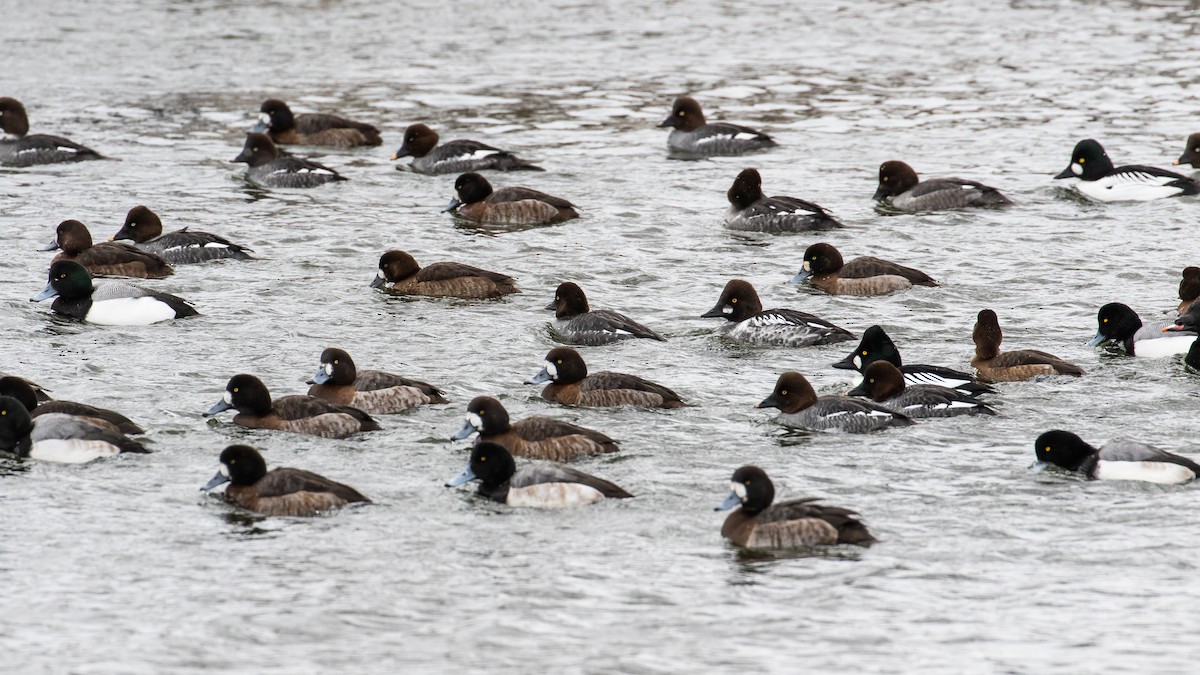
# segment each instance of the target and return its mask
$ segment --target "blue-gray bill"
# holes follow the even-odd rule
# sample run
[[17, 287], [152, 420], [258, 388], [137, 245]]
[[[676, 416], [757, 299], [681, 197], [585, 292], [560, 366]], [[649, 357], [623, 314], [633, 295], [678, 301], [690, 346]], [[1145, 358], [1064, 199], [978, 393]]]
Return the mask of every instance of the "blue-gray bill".
[[741, 499], [736, 492], [731, 491], [724, 501], [713, 510], [718, 511], [722, 511], [729, 510], [736, 506], [740, 505]]
[[221, 400], [207, 411], [203, 416], [212, 416], [224, 411], [231, 409], [232, 405], [222, 400]]
[[473, 472], [469, 466], [460, 473], [460, 474], [446, 483], [444, 487], [456, 487], [477, 479], [477, 477]]

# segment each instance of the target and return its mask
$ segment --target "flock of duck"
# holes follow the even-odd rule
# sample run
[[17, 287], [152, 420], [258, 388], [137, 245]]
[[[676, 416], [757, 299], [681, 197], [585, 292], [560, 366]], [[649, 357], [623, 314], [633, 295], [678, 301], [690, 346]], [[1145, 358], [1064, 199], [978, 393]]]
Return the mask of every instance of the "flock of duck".
[[[1002, 333], [996, 312], [982, 309], [973, 328], [975, 374], [902, 361], [899, 350], [880, 325], [867, 328], [854, 351], [833, 367], [858, 371], [862, 381], [844, 396], [818, 396], [804, 375], [789, 370], [756, 407], [778, 409], [777, 422], [792, 428], [860, 433], [913, 424], [914, 419], [997, 413], [983, 398], [998, 393], [992, 384], [1048, 376], [1082, 377], [1082, 368], [1041, 350], [1001, 351]], [[164, 233], [161, 218], [146, 206], [135, 206], [109, 240], [96, 243], [82, 221], [63, 220], [46, 250], [60, 250], [51, 263], [46, 288], [30, 300], [54, 299], [51, 311], [98, 325], [142, 325], [199, 315], [191, 303], [175, 295], [119, 281], [94, 282], [93, 277], [165, 278], [176, 265], [223, 259], [253, 260], [252, 251], [219, 235], [185, 229]], [[479, 495], [513, 506], [558, 507], [633, 496], [620, 486], [561, 463], [619, 450], [618, 442], [600, 432], [541, 415], [513, 421], [498, 399], [481, 395], [468, 402], [466, 420], [451, 440], [477, 436], [466, 468], [446, 486], [479, 481]], [[206, 416], [235, 410], [234, 424], [336, 438], [381, 429], [373, 415], [387, 415], [423, 405], [448, 403], [438, 386], [378, 370], [359, 370], [348, 352], [330, 347], [321, 354], [307, 394], [274, 398], [261, 380], [250, 374], [234, 375]], [[579, 217], [575, 204], [524, 186], [494, 188], [479, 171], [543, 171], [515, 154], [472, 140], [441, 141], [434, 129], [414, 123], [392, 158], [412, 157], [408, 170], [424, 174], [459, 173], [447, 211], [462, 219], [500, 225], [548, 225]], [[26, 458], [79, 463], [122, 452], [149, 452], [134, 436], [145, 431], [119, 412], [51, 398], [29, 379], [0, 376], [0, 449]], [[730, 495], [717, 509], [739, 508], [727, 517], [721, 533], [738, 546], [772, 549], [844, 543], [868, 546], [876, 541], [854, 512], [808, 498], [777, 502], [770, 477], [759, 467], [743, 466], [732, 474]], [[266, 100], [235, 161], [248, 164], [246, 179], [266, 188], [309, 188], [348, 179], [332, 167], [282, 151], [279, 146], [380, 146], [383, 140], [375, 126], [327, 114], [294, 114], [284, 101]], [[270, 515], [308, 516], [370, 499], [348, 486], [301, 469], [268, 468], [260, 452], [248, 445], [230, 445], [219, 456], [219, 471], [203, 490], [228, 483], [224, 498], [240, 507]], [[1068, 431], [1051, 430], [1034, 441], [1039, 467], [1052, 464], [1093, 478], [1180, 483], [1200, 476], [1200, 464], [1132, 440], [1116, 441], [1097, 449]], [[686, 402], [668, 387], [622, 372], [590, 372], [578, 350], [556, 346], [528, 383], [545, 383], [543, 399], [568, 406], [679, 408]], [[1120, 302], [1100, 307], [1093, 347], [1106, 343], [1131, 356], [1156, 357], [1183, 353], [1189, 367], [1200, 369], [1200, 267], [1187, 267], [1179, 287], [1179, 318], [1164, 326], [1145, 326], [1136, 312]], [[852, 341], [854, 333], [812, 314], [792, 309], [765, 309], [752, 284], [733, 278], [704, 317], [724, 320], [726, 338], [756, 344], [796, 347]], [[1099, 201], [1144, 200], [1200, 194], [1198, 178], [1144, 165], [1115, 167], [1100, 144], [1090, 138], [1076, 144], [1068, 167], [1054, 178], [1075, 180], [1079, 193]], [[453, 261], [421, 265], [405, 250], [383, 252], [371, 286], [395, 294], [473, 299], [498, 298], [519, 291], [512, 277]], [[794, 280], [832, 295], [875, 296], [938, 284], [921, 270], [869, 256], [846, 260], [832, 244], [809, 245]], [[1009, 206], [1012, 202], [995, 187], [959, 178], [922, 179], [904, 161], [883, 162], [874, 199], [885, 209], [903, 212]], [[746, 168], [732, 182], [725, 224], [731, 229], [774, 233], [822, 231], [843, 226], [827, 209], [801, 198], [764, 195], [759, 171]], [[743, 155], [777, 147], [771, 136], [743, 126], [707, 121], [697, 101], [683, 95], [660, 126], [671, 128], [667, 143], [672, 154], [684, 158]], [[591, 309], [582, 287], [567, 281], [555, 290], [553, 331], [562, 343], [591, 346], [638, 339], [663, 341], [663, 335], [616, 311]], [[13, 98], [0, 98], [0, 165], [18, 166], [100, 159], [100, 153], [61, 137], [30, 133], [25, 108]], [[1200, 134], [1193, 134], [1177, 163], [1200, 168]], [[518, 466], [513, 456], [547, 461]]]

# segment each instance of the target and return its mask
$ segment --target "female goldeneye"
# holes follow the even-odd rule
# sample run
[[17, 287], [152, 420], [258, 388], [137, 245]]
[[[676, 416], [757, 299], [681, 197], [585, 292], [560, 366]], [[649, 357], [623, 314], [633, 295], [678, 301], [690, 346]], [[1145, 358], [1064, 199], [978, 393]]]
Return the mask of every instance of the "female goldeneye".
[[443, 212], [452, 212], [458, 217], [477, 222], [513, 225], [534, 225], [558, 223], [579, 217], [575, 206], [567, 200], [525, 187], [505, 187], [495, 191], [483, 175], [471, 172], [463, 174], [456, 179], [454, 186], [455, 194]]
[[564, 282], [557, 288], [553, 301], [545, 308], [554, 310], [556, 319], [552, 325], [554, 332], [565, 341], [576, 344], [595, 346], [615, 342], [623, 339], [642, 338], [665, 341], [661, 335], [622, 314], [608, 310], [590, 310], [586, 296], [580, 287], [572, 282]]
[[769, 136], [746, 127], [727, 123], [707, 123], [698, 101], [688, 96], [682, 96], [675, 99], [670, 115], [657, 126], [673, 128], [668, 138], [668, 147], [674, 153], [688, 157], [735, 156], [776, 147], [777, 143]]
[[1111, 441], [1098, 449], [1085, 442], [1076, 434], [1061, 430], [1051, 430], [1041, 434], [1035, 441], [1036, 462], [1033, 468], [1040, 470], [1051, 464], [1085, 475], [1090, 480], [1134, 480], [1165, 484], [1187, 483], [1200, 475], [1200, 465], [1190, 459], [1164, 451], [1149, 445], [1124, 439]]
[[652, 408], [678, 408], [684, 405], [681, 397], [669, 388], [634, 375], [607, 371], [589, 374], [586, 364], [578, 352], [571, 348], [559, 347], [547, 353], [544, 367], [535, 375], [526, 381], [527, 385], [550, 382], [542, 391], [542, 398], [548, 401], [575, 406], [606, 407], [628, 405]]
[[200, 489], [206, 493], [225, 483], [230, 483], [224, 494], [224, 499], [233, 505], [268, 516], [313, 516], [354, 503], [371, 503], [369, 499], [353, 488], [306, 470], [279, 467], [267, 471], [265, 458], [254, 448], [244, 445], [232, 445], [225, 448], [219, 456], [219, 468], [214, 477]]
[[146, 453], [151, 452], [137, 441], [130, 439], [111, 426], [94, 423], [86, 418], [60, 413], [45, 414], [33, 419], [23, 405], [17, 400], [8, 396], [0, 396], [0, 451], [38, 460], [62, 463], [83, 463], [122, 453]]
[[508, 412], [496, 398], [479, 395], [468, 404], [466, 421], [450, 440], [463, 440], [478, 432], [478, 442], [489, 442], [501, 444], [516, 456], [560, 462], [569, 461], [588, 456], [615, 452], [620, 449], [618, 442], [603, 433], [545, 416], [532, 416], [512, 423]]
[[996, 313], [988, 308], [978, 313], [972, 336], [975, 344], [975, 356], [970, 362], [984, 378], [995, 382], [1027, 380], [1039, 375], [1061, 375], [1080, 376], [1085, 373], [1080, 367], [1051, 354], [1036, 350], [1019, 350], [1007, 352], [999, 351], [1003, 336]]
[[889, 409], [913, 418], [948, 417], [966, 414], [996, 414], [995, 410], [973, 397], [951, 388], [929, 384], [906, 386], [904, 375], [891, 363], [881, 360], [870, 364], [863, 373], [863, 381], [855, 388], [847, 392], [847, 396], [865, 396]]
[[756, 408], [776, 408], [782, 412], [774, 420], [789, 427], [813, 430], [836, 429], [852, 433], [862, 433], [894, 426], [902, 426], [914, 424], [908, 416], [885, 408], [872, 402], [846, 396], [828, 396], [818, 397], [814, 389], [804, 376], [798, 372], [788, 371], [780, 376], [771, 395], [756, 405]]
[[328, 348], [321, 353], [318, 368], [312, 378], [312, 384], [307, 394], [340, 406], [350, 406], [372, 414], [387, 414], [400, 412], [420, 405], [448, 403], [439, 389], [425, 382], [378, 370], [358, 370], [350, 356], [344, 349]]
[[260, 106], [259, 120], [249, 131], [256, 133], [266, 133], [276, 144], [342, 147], [369, 146], [380, 146], [382, 142], [378, 129], [371, 125], [328, 114], [314, 113], [294, 114], [285, 102], [275, 99], [269, 99]]
[[1193, 133], [1187, 139], [1184, 153], [1172, 164], [1177, 165], [1189, 165], [1193, 168], [1200, 169], [1200, 133]]
[[904, 162], [892, 160], [883, 163], [879, 169], [878, 187], [873, 196], [874, 200], [890, 206], [895, 209], [908, 212], [945, 210], [981, 206], [998, 206], [1011, 204], [1010, 200], [997, 189], [975, 181], [956, 178], [937, 178], [921, 181], [913, 168]]
[[1073, 186], [1083, 195], [1099, 201], [1147, 201], [1174, 196], [1200, 194], [1200, 184], [1196, 180], [1171, 171], [1143, 165], [1128, 165], [1115, 168], [1101, 144], [1091, 138], [1076, 143], [1069, 166], [1053, 178], [1058, 179], [1079, 178], [1080, 182]]
[[1179, 314], [1186, 314], [1197, 304], [1196, 301], [1200, 296], [1200, 267], [1192, 266], [1184, 268], [1178, 290], [1178, 294], [1181, 301], [1177, 310]]
[[1192, 330], [1186, 330], [1182, 326], [1167, 324], [1163, 326], [1144, 326], [1138, 314], [1124, 303], [1109, 303], [1100, 308], [1097, 314], [1098, 329], [1096, 335], [1088, 342], [1088, 346], [1095, 347], [1109, 341], [1115, 342], [1128, 356], [1156, 358], [1187, 353], [1198, 334]]
[[473, 447], [467, 468], [457, 476], [446, 483], [446, 487], [455, 487], [474, 480], [481, 481], [477, 494], [488, 499], [515, 507], [557, 508], [596, 503], [605, 499], [633, 498], [632, 494], [611, 482], [567, 466], [556, 464], [543, 464], [527, 465], [518, 469], [511, 454], [503, 445], [483, 441]]
[[86, 269], [74, 261], [61, 260], [52, 263], [49, 272], [49, 280], [45, 288], [30, 300], [38, 302], [51, 298], [57, 298], [52, 305], [52, 311], [86, 322], [104, 325], [147, 325], [172, 319], [198, 315], [197, 311], [185, 300], [176, 296], [120, 282], [107, 282], [95, 285]]
[[131, 240], [140, 249], [160, 256], [170, 263], [182, 264], [227, 258], [250, 260], [249, 248], [233, 243], [221, 236], [199, 231], [191, 231], [186, 227], [163, 235], [162, 222], [158, 215], [146, 206], [138, 205], [129, 211], [122, 227], [111, 237], [109, 241]]
[[382, 288], [393, 293], [437, 297], [454, 297], [466, 299], [480, 299], [495, 298], [519, 292], [512, 277], [501, 273], [485, 270], [458, 262], [437, 262], [421, 267], [409, 253], [398, 250], [389, 250], [380, 257], [376, 278], [369, 284], [373, 288]]
[[34, 419], [42, 415], [58, 413], [82, 417], [97, 423], [110, 425], [123, 434], [136, 435], [145, 433], [144, 429], [125, 416], [115, 411], [72, 401], [56, 400], [38, 401], [37, 392], [29, 382], [20, 377], [0, 375], [0, 395], [9, 396], [18, 400]]
[[0, 138], [0, 165], [24, 167], [42, 164], [71, 162], [104, 158], [95, 151], [62, 137], [43, 134], [28, 135], [29, 125], [25, 108], [18, 100], [8, 97], [0, 97], [0, 131], [10, 137]]
[[473, 140], [457, 139], [438, 145], [439, 135], [425, 124], [413, 124], [406, 129], [402, 145], [391, 157], [392, 162], [410, 155], [414, 160], [406, 166], [412, 171], [428, 175], [471, 172], [484, 170], [513, 171], [519, 170], [540, 171], [545, 170], [511, 153]]
[[228, 381], [222, 399], [207, 411], [204, 416], [212, 416], [231, 409], [238, 410], [232, 422], [244, 427], [304, 433], [327, 438], [342, 438], [358, 432], [375, 431], [382, 429], [371, 416], [358, 408], [336, 405], [308, 395], [289, 395], [273, 400], [268, 389], [257, 377], [247, 374], [237, 374]]
[[778, 309], [764, 310], [756, 291], [749, 282], [735, 278], [727, 283], [716, 305], [700, 318], [723, 318], [735, 324], [725, 333], [729, 338], [748, 342], [793, 347], [835, 343], [853, 339], [852, 333], [812, 314], [789, 309]]
[[804, 254], [800, 272], [792, 278], [791, 283], [800, 283], [806, 281], [812, 286], [833, 295], [873, 296], [886, 294], [910, 288], [915, 285], [938, 286], [937, 282], [921, 271], [892, 262], [869, 256], [862, 256], [845, 263], [839, 251], [829, 243], [817, 243], [808, 247]]
[[857, 348], [841, 361], [832, 364], [832, 368], [854, 370], [861, 374], [871, 364], [877, 361], [886, 361], [898, 368], [903, 375], [907, 384], [918, 385], [930, 384], [955, 389], [971, 396], [995, 393], [995, 389], [981, 382], [971, 374], [939, 366], [920, 364], [904, 364], [896, 347], [890, 338], [880, 326], [874, 325], [866, 329]]
[[748, 464], [736, 470], [731, 479], [731, 493], [715, 510], [722, 511], [741, 505], [726, 518], [721, 530], [722, 536], [736, 546], [753, 549], [785, 549], [824, 545], [849, 544], [868, 547], [877, 542], [855, 512], [842, 508], [818, 504], [816, 498], [804, 498], [775, 503], [775, 489], [765, 470]]
[[744, 169], [736, 178], [727, 195], [730, 206], [725, 221], [727, 227], [734, 230], [779, 233], [784, 232], [799, 232], [834, 229], [844, 227], [827, 210], [811, 202], [788, 196], [766, 197], [762, 191], [760, 173], [754, 169]]
[[75, 220], [65, 220], [57, 226], [55, 240], [42, 247], [43, 251], [62, 249], [53, 260], [71, 260], [77, 262], [95, 276], [122, 276], [127, 277], [160, 279], [175, 273], [166, 259], [154, 253], [142, 250], [126, 243], [106, 242], [94, 243], [89, 230], [82, 222]]
[[269, 137], [260, 133], [248, 133], [242, 152], [231, 161], [235, 163], [246, 163], [249, 167], [245, 175], [251, 182], [264, 187], [295, 188], [309, 188], [331, 182], [349, 180], [332, 169], [310, 160], [289, 155], [283, 155]]

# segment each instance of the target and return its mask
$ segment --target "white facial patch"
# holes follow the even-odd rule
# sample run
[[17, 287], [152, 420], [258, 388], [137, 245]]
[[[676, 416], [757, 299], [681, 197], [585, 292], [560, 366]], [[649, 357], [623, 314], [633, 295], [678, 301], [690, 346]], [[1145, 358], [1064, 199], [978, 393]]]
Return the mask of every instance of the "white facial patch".
[[232, 405], [232, 394], [230, 391], [226, 390], [223, 395], [223, 401], [227, 404]]
[[481, 430], [483, 425], [481, 419], [479, 415], [475, 413], [470, 413], [467, 417], [467, 423], [475, 429], [477, 430]]
[[271, 116], [267, 113], [263, 112], [258, 115], [259, 121], [267, 125], [271, 125]]
[[731, 482], [730, 486], [732, 491], [738, 496], [740, 500], [745, 501], [747, 493], [746, 491], [746, 487], [743, 483], [737, 482]]
[[1072, 163], [1070, 166], [1072, 173], [1078, 176], [1082, 174], [1083, 168], [1081, 164], [1077, 163]]
[[376, 277], [382, 279], [386, 279], [386, 277], [383, 269], [378, 269]]
[[732, 305], [724, 305], [721, 310], [723, 314], [728, 315], [733, 313], [734, 309]]
[[228, 467], [225, 463], [221, 463], [219, 467], [219, 473], [226, 478], [230, 478], [230, 472]]
[[805, 271], [811, 271], [811, 265], [810, 261], [805, 260], [802, 264], [802, 269]]
[[548, 375], [553, 379], [557, 379], [558, 375], [557, 367], [553, 362], [547, 361], [546, 364], [546, 370]]
[[323, 363], [322, 365], [324, 372], [328, 375], [332, 375], [333, 371], [333, 366], [329, 363]]
[[861, 357], [855, 356], [852, 361], [856, 369], [861, 370], [863, 366]]

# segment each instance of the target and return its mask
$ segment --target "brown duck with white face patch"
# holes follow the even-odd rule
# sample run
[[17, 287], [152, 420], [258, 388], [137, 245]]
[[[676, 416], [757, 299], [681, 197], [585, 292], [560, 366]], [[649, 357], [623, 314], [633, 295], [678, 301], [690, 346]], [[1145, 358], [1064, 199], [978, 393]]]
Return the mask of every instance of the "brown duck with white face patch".
[[446, 403], [441, 391], [428, 383], [377, 370], [357, 370], [349, 354], [343, 350], [329, 347], [322, 352], [318, 369], [314, 375], [307, 395], [324, 400], [339, 406], [351, 406], [371, 414], [385, 414], [401, 412], [419, 405]]
[[276, 468], [268, 472], [264, 458], [253, 447], [242, 445], [227, 446], [220, 456], [220, 467], [216, 475], [201, 489], [207, 492], [225, 483], [230, 483], [224, 494], [225, 500], [239, 507], [269, 516], [289, 516], [298, 517], [313, 516], [354, 503], [370, 503], [369, 499], [353, 488], [308, 471], [289, 468]]
[[804, 255], [801, 271], [792, 279], [793, 283], [807, 282], [814, 287], [833, 295], [870, 296], [882, 295], [908, 289], [915, 285], [937, 286], [937, 282], [921, 271], [892, 262], [869, 256], [858, 257], [846, 263], [837, 249], [828, 243], [818, 243], [809, 246]]
[[566, 405], [604, 407], [627, 405], [654, 408], [677, 408], [685, 405], [678, 394], [663, 386], [629, 374], [609, 372], [600, 372], [589, 375], [583, 359], [574, 349], [562, 347], [551, 350], [546, 356], [545, 365], [540, 372], [525, 382], [531, 384], [550, 382], [543, 390], [542, 396], [545, 400]]
[[175, 272], [170, 264], [160, 256], [123, 243], [109, 242], [94, 243], [88, 228], [78, 220], [65, 220], [57, 226], [55, 240], [41, 250], [62, 249], [52, 260], [71, 260], [83, 266], [92, 276], [115, 276], [141, 278], [164, 278]]
[[255, 376], [240, 373], [229, 380], [223, 398], [204, 415], [211, 416], [230, 409], [237, 409], [238, 413], [233, 419], [234, 423], [245, 427], [295, 432], [331, 438], [342, 438], [357, 432], [380, 430], [380, 426], [366, 413], [356, 408], [345, 406], [338, 406], [311, 396], [292, 395], [273, 400], [264, 384]]
[[575, 206], [567, 200], [525, 187], [506, 187], [496, 191], [483, 176], [477, 173], [465, 173], [457, 178], [454, 185], [455, 195], [444, 211], [452, 211], [458, 217], [476, 222], [506, 225], [531, 225], [554, 224], [579, 217]]
[[468, 406], [467, 420], [450, 440], [462, 440], [475, 433], [479, 434], [477, 442], [490, 442], [504, 446], [515, 456], [562, 462], [572, 461], [583, 457], [619, 451], [618, 442], [599, 432], [545, 416], [532, 416], [513, 423], [507, 411], [497, 399], [481, 395], [472, 400]]
[[457, 262], [437, 262], [422, 268], [409, 253], [392, 249], [381, 256], [376, 277], [370, 285], [374, 288], [383, 288], [388, 291], [399, 294], [438, 297], [454, 297], [466, 299], [489, 299], [519, 292], [512, 277]]
[[989, 309], [979, 311], [973, 332], [976, 354], [971, 363], [982, 377], [995, 382], [1028, 380], [1039, 375], [1059, 375], [1080, 376], [1085, 373], [1080, 367], [1051, 354], [1036, 350], [1019, 350], [1007, 352], [999, 351], [1003, 336], [996, 313]]

